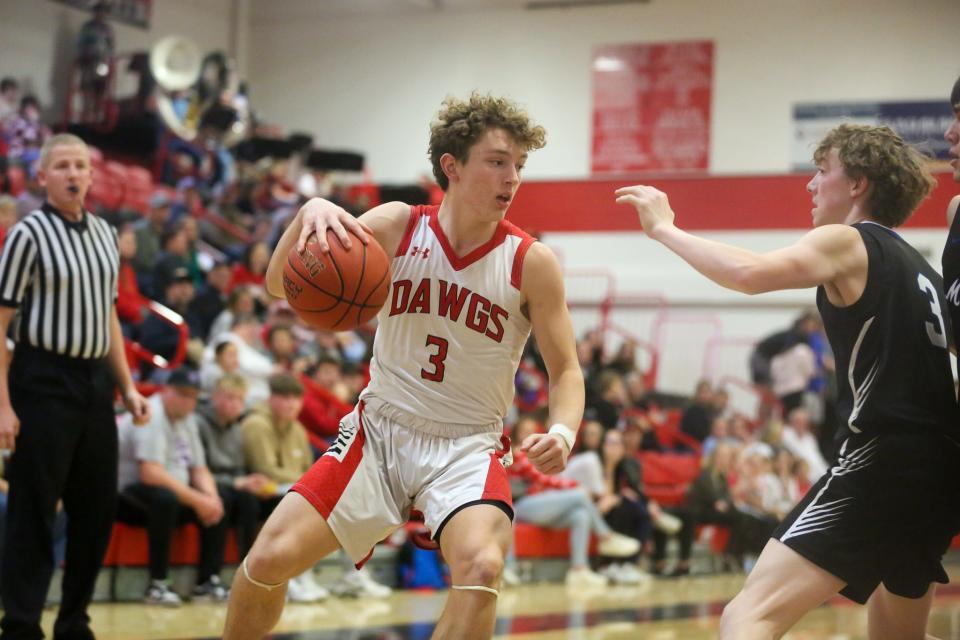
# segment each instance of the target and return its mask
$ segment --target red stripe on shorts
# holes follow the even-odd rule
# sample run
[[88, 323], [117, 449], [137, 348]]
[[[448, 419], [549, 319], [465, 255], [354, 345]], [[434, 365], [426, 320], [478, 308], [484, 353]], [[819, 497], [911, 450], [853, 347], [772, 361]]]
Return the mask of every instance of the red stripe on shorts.
[[358, 406], [358, 427], [357, 434], [343, 458], [342, 462], [337, 460], [333, 455], [327, 454], [321, 456], [292, 488], [310, 502], [324, 518], [328, 519], [362, 460], [365, 435], [363, 428], [363, 402]]
[[491, 500], [503, 502], [512, 508], [512, 499], [509, 482], [506, 471], [497, 454], [490, 454], [490, 461], [481, 500]]

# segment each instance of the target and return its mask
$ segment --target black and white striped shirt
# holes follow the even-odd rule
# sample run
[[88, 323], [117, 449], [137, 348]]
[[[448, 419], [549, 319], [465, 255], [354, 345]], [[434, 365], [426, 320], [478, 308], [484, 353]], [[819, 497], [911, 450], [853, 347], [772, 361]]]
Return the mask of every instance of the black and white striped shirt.
[[86, 212], [81, 222], [73, 222], [63, 217], [48, 202], [39, 209], [33, 211], [10, 229], [0, 256], [0, 305], [20, 308], [13, 322], [14, 341], [59, 354], [86, 359], [106, 357], [110, 346], [110, 321], [117, 294], [119, 259], [116, 233], [106, 221]]

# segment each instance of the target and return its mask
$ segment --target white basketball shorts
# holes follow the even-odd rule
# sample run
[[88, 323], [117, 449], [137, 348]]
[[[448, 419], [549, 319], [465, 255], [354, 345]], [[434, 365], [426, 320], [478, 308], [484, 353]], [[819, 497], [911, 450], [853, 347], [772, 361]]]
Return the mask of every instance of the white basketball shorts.
[[459, 510], [475, 504], [489, 503], [499, 507], [512, 519], [513, 515], [511, 495], [505, 467], [510, 461], [510, 440], [499, 430], [476, 431], [461, 425], [442, 425], [416, 418], [378, 400], [359, 403], [341, 422], [337, 440], [314, 464], [292, 488], [310, 502], [325, 519], [342, 546], [359, 567], [368, 558], [374, 546], [408, 521], [412, 509], [422, 512], [433, 539], [438, 541], [444, 525]]

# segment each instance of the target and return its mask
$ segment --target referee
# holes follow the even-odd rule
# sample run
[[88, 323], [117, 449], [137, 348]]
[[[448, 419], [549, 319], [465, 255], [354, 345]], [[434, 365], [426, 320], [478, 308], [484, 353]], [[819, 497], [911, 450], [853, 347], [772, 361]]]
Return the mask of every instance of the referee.
[[[85, 211], [82, 204], [92, 179], [88, 148], [79, 137], [64, 134], [51, 137], [41, 149], [38, 177], [47, 194], [46, 202], [10, 229], [0, 260], [0, 448], [13, 450], [8, 470], [10, 489], [0, 591], [4, 609], [0, 638], [43, 638], [39, 621], [54, 567], [52, 531], [57, 503], [61, 498], [68, 517], [67, 546], [60, 611], [54, 627], [55, 639], [93, 639], [87, 609], [111, 532], [117, 497], [117, 431], [113, 408], [114, 386], [120, 387], [125, 405], [140, 424], [148, 418], [148, 404], [134, 387], [126, 360], [115, 306], [119, 263], [116, 235], [107, 223]], [[11, 326], [16, 346], [11, 362], [4, 338]]]

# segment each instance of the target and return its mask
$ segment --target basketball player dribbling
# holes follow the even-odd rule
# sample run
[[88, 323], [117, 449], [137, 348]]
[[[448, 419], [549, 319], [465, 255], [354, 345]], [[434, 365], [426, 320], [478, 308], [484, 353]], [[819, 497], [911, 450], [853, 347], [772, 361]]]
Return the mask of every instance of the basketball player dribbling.
[[869, 638], [922, 639], [936, 583], [948, 582], [940, 560], [959, 527], [960, 422], [949, 360], [941, 278], [921, 255], [891, 229], [904, 223], [935, 184], [920, 156], [887, 127], [843, 125], [827, 133], [814, 154], [818, 170], [807, 187], [813, 198], [813, 229], [792, 246], [762, 254], [699, 238], [677, 228], [666, 194], [646, 185], [618, 189], [616, 202], [634, 205], [646, 234], [666, 246], [707, 277], [726, 288], [748, 293], [817, 286], [817, 301], [836, 360], [839, 389], [838, 454], [832, 466], [777, 528], [739, 594], [725, 607], [721, 620], [721, 638], [743, 640], [780, 637], [805, 614], [838, 592], [859, 603], [867, 603]]
[[310, 234], [316, 233], [322, 250], [328, 250], [326, 230], [330, 229], [349, 247], [348, 228], [366, 241], [365, 230], [393, 257], [391, 293], [379, 316], [369, 382], [355, 410], [342, 421], [338, 439], [291, 490], [269, 518], [233, 582], [224, 635], [228, 638], [262, 638], [276, 623], [283, 609], [285, 582], [341, 546], [359, 566], [369, 556], [374, 545], [406, 522], [411, 508], [419, 510], [451, 569], [451, 589], [433, 637], [455, 639], [492, 637], [501, 570], [512, 535], [510, 490], [504, 467], [510, 448], [501, 423], [513, 397], [514, 374], [531, 327], [545, 360], [550, 382], [549, 433], [531, 435], [522, 445], [535, 467], [548, 474], [563, 470], [584, 410], [584, 387], [558, 261], [545, 246], [503, 219], [519, 186], [528, 151], [543, 147], [545, 132], [508, 100], [475, 94], [465, 101], [447, 99], [431, 129], [429, 151], [434, 174], [446, 194], [440, 206], [411, 206], [397, 202], [383, 204], [355, 219], [335, 204], [316, 198], [305, 204], [283, 236], [267, 269], [267, 287], [274, 296], [283, 296], [282, 265], [291, 247], [303, 248]]

